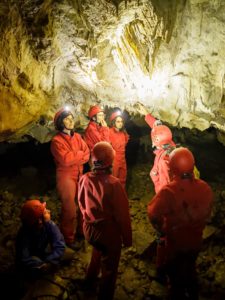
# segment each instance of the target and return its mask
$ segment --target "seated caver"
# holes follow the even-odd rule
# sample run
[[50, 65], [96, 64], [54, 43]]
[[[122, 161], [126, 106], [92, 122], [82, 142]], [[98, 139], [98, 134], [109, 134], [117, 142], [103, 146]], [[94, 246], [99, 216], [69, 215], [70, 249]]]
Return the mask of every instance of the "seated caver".
[[74, 251], [70, 249], [65, 251], [66, 248], [64, 239], [58, 227], [51, 219], [50, 211], [46, 207], [46, 202], [42, 203], [38, 200], [28, 200], [23, 204], [20, 217], [21, 217], [22, 225], [19, 230], [16, 239], [16, 263], [18, 268], [26, 274], [37, 276], [55, 271], [60, 262], [65, 259], [69, 260], [73, 258]]

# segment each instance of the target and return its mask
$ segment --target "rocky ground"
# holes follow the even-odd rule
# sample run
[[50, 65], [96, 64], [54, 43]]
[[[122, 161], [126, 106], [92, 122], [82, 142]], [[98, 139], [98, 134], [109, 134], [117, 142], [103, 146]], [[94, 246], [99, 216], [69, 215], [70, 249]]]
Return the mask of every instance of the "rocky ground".
[[[90, 258], [91, 247], [85, 242], [81, 249], [77, 251], [71, 264], [63, 266], [56, 274], [54, 278], [50, 278], [32, 285], [32, 295], [29, 291], [30, 285], [26, 286], [19, 276], [15, 273], [14, 260], [15, 255], [14, 242], [16, 233], [20, 224], [19, 214], [22, 203], [27, 199], [39, 199], [47, 202], [52, 214], [52, 219], [58, 224], [59, 220], [60, 204], [55, 188], [54, 165], [50, 155], [42, 154], [49, 151], [49, 145], [43, 145], [44, 149], [36, 146], [20, 145], [20, 149], [6, 145], [9, 160], [2, 154], [2, 166], [0, 172], [0, 281], [1, 299], [27, 300], [32, 299], [46, 299], [95, 300], [95, 295], [83, 291], [82, 286], [85, 270]], [[115, 300], [133, 299], [138, 300], [162, 300], [166, 298], [167, 289], [157, 281], [154, 259], [155, 248], [154, 243], [155, 238], [154, 231], [148, 221], [146, 211], [147, 204], [153, 195], [153, 187], [148, 176], [151, 165], [152, 157], [147, 157], [145, 146], [149, 150], [143, 141], [139, 141], [142, 154], [137, 161], [128, 159], [129, 169], [127, 181], [127, 188], [130, 204], [130, 211], [132, 219], [133, 237], [134, 242], [131, 248], [123, 249], [120, 263], [115, 295]], [[197, 262], [197, 267], [199, 275], [200, 293], [200, 300], [225, 300], [225, 190], [223, 165], [219, 163], [209, 168], [213, 171], [213, 175], [205, 171], [204, 165], [200, 163], [201, 176], [209, 182], [215, 192], [215, 202], [212, 219], [204, 233], [204, 245]], [[131, 147], [135, 150], [135, 141]], [[219, 153], [214, 158], [219, 160]], [[20, 153], [20, 160], [17, 158]]]

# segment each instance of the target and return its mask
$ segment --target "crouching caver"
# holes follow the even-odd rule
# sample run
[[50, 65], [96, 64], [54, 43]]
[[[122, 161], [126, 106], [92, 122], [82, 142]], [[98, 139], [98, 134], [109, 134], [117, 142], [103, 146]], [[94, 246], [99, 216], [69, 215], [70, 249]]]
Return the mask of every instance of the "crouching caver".
[[192, 153], [186, 148], [177, 148], [170, 153], [169, 158], [169, 165], [171, 182], [164, 186], [153, 198], [148, 207], [148, 215], [151, 222], [157, 231], [161, 233], [164, 237], [164, 251], [160, 244], [157, 253], [158, 267], [163, 267], [169, 278], [170, 290], [170, 295], [172, 300], [189, 299], [194, 300], [198, 299], [198, 295], [196, 275], [195, 264], [198, 254], [201, 248], [202, 236], [203, 230], [211, 213], [213, 198], [213, 194], [211, 189], [207, 183], [199, 179], [195, 178], [193, 173], [195, 162]]
[[85, 238], [93, 247], [92, 257], [87, 270], [86, 280], [94, 283], [101, 269], [101, 278], [98, 299], [105, 299], [109, 300], [113, 299], [122, 244], [125, 246], [132, 246], [132, 240], [131, 223], [130, 218], [128, 200], [125, 191], [118, 178], [111, 175], [111, 168], [114, 156], [114, 151], [111, 145], [106, 142], [99, 142], [94, 146], [92, 154], [93, 171], [82, 176], [79, 182], [78, 197], [78, 202], [84, 219], [83, 227]]
[[[18, 232], [16, 240], [16, 262], [18, 267], [27, 275], [36, 277], [37, 276], [55, 271], [60, 262], [65, 256], [65, 244], [63, 236], [58, 227], [51, 219], [50, 212], [46, 207], [46, 203], [42, 203], [38, 200], [28, 200], [23, 204], [21, 211], [21, 217], [22, 225]], [[72, 259], [74, 252], [70, 250], [67, 256], [68, 260]]]

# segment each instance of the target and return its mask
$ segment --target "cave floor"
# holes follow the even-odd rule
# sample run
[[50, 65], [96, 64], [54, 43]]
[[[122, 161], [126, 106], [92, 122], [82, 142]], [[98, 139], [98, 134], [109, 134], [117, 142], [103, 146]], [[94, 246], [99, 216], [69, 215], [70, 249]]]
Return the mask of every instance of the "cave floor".
[[[96, 295], [84, 291], [81, 285], [91, 253], [91, 246], [85, 242], [80, 250], [76, 252], [74, 259], [69, 265], [64, 265], [56, 274], [55, 278], [38, 285], [35, 292], [33, 284], [26, 286], [15, 273], [14, 262], [15, 251], [14, 246], [15, 235], [20, 223], [19, 214], [21, 205], [27, 197], [40, 199], [46, 201], [51, 211], [53, 220], [57, 223], [59, 219], [60, 205], [55, 188], [46, 190], [46, 177], [48, 172], [41, 172], [41, 176], [35, 168], [29, 167], [23, 169], [18, 176], [2, 177], [0, 181], [1, 212], [0, 216], [1, 226], [0, 233], [1, 265], [0, 270], [2, 293], [6, 295], [3, 299], [47, 299], [96, 299]], [[166, 287], [157, 281], [154, 261], [155, 255], [154, 231], [147, 220], [146, 207], [153, 194], [152, 187], [148, 176], [149, 166], [140, 164], [133, 168], [128, 177], [128, 184], [133, 181], [133, 175], [137, 184], [128, 186], [128, 190], [134, 242], [131, 248], [123, 249], [120, 263], [115, 295], [115, 300], [133, 299], [138, 300], [166, 299], [167, 291]], [[224, 221], [219, 228], [218, 222], [210, 225], [207, 231], [203, 249], [198, 258], [197, 266], [199, 275], [200, 295], [200, 300], [219, 300], [225, 299], [225, 258]], [[221, 200], [221, 192], [223, 195], [223, 185], [220, 181], [212, 183], [217, 198]], [[222, 213], [220, 201], [216, 201], [217, 208], [214, 214], [219, 218], [224, 219], [224, 208]], [[52, 293], [51, 298], [44, 298], [39, 295], [46, 292], [46, 282], [48, 293]], [[49, 179], [48, 185], [54, 187], [53, 180]], [[33, 297], [28, 291], [32, 288]], [[51, 282], [56, 281], [56, 285]]]

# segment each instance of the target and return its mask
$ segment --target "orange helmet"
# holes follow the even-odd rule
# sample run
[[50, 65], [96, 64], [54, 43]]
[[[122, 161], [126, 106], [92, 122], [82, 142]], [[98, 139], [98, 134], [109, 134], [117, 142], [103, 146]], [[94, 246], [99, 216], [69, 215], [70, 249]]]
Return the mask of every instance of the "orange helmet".
[[107, 142], [103, 142], [105, 141], [96, 143], [93, 149], [92, 156], [92, 160], [94, 168], [95, 169], [103, 169], [112, 166], [113, 161], [114, 157], [114, 151], [111, 145]]
[[157, 125], [159, 126], [154, 126], [151, 132], [151, 137], [153, 145], [157, 147], [157, 146], [161, 146], [165, 144], [170, 144], [172, 141], [172, 133], [170, 129], [167, 126], [163, 125]]
[[104, 112], [104, 110], [100, 107], [96, 105], [91, 107], [90, 108], [88, 112], [88, 116], [90, 119], [94, 117], [97, 113], [102, 112]]
[[112, 122], [115, 118], [119, 117], [123, 118], [123, 115], [121, 111], [120, 110], [116, 110], [118, 111], [113, 112], [110, 117], [110, 121]]
[[62, 122], [64, 118], [65, 118], [69, 115], [73, 115], [72, 112], [65, 107], [63, 108], [62, 108], [55, 114], [54, 119], [54, 124], [56, 129], [60, 131], [62, 131], [64, 128], [64, 126]]
[[25, 203], [22, 207], [20, 216], [22, 221], [23, 222], [28, 225], [32, 226], [38, 219], [42, 217], [46, 207], [46, 202], [42, 203], [38, 200], [29, 200], [25, 202]]
[[181, 148], [177, 148], [172, 151], [169, 156], [169, 167], [172, 174], [177, 176], [181, 176], [184, 174], [192, 174], [194, 169], [195, 161], [194, 157], [192, 153], [189, 149], [182, 147]]

